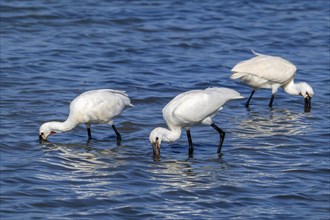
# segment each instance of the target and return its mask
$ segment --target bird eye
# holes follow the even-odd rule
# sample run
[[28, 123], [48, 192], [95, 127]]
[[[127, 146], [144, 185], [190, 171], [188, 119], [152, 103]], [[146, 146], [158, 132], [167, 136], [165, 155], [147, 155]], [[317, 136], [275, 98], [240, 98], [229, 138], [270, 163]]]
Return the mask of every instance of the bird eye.
[[160, 140], [158, 139], [160, 138], [156, 137], [156, 141]]
[[45, 133], [41, 132], [41, 136], [45, 135], [43, 134]]

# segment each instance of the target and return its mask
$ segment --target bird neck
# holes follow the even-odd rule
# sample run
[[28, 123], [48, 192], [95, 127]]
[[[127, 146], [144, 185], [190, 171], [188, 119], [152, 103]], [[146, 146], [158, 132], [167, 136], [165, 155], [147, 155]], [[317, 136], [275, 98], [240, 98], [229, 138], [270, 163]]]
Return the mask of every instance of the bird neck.
[[66, 121], [62, 122], [58, 122], [54, 121], [53, 122], [49, 122], [49, 126], [51, 130], [56, 132], [59, 133], [66, 132], [71, 130], [77, 126], [79, 124], [77, 123], [69, 117]]
[[284, 91], [289, 94], [294, 95], [299, 95], [300, 91], [300, 90], [297, 85], [296, 83], [295, 85], [293, 78], [290, 82], [283, 86]]
[[167, 142], [171, 142], [176, 140], [180, 138], [181, 134], [181, 128], [177, 127], [172, 127], [169, 129], [164, 128], [162, 131], [163, 135], [162, 133], [162, 140]]

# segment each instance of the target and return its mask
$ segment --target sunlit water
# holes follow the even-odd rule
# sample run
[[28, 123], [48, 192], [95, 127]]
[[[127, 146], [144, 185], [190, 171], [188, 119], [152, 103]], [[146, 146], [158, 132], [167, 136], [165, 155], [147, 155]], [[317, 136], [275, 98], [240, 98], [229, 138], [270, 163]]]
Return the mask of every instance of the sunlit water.
[[[1, 1], [1, 219], [93, 219], [97, 218], [176, 219], [329, 219], [330, 205], [330, 188], [329, 65], [329, 3], [325, 1], [232, 1], [151, 1], [11, 1]], [[174, 143], [163, 143], [160, 162], [152, 161], [152, 149], [148, 139], [150, 131], [155, 127], [165, 125], [160, 111], [172, 97], [184, 91], [214, 86], [234, 88], [246, 97], [251, 93], [250, 88], [229, 78], [231, 69], [237, 62], [252, 57], [250, 48], [262, 53], [284, 56], [298, 66], [296, 81], [306, 81], [314, 87], [311, 113], [303, 113], [303, 97], [286, 95], [282, 90], [277, 93], [272, 110], [267, 107], [271, 92], [267, 90], [258, 90], [252, 100], [250, 110], [243, 107], [246, 99], [232, 101], [214, 118], [214, 122], [226, 132], [222, 158], [216, 157], [218, 134], [209, 126], [198, 126], [191, 129], [195, 147], [194, 158], [187, 159], [188, 148], [185, 133]], [[83, 125], [68, 133], [51, 136], [49, 143], [38, 144], [38, 127], [45, 121], [67, 119], [69, 101], [84, 91], [98, 88], [126, 90], [135, 106], [125, 111], [115, 122], [123, 138], [122, 146], [117, 146], [113, 129], [105, 124], [92, 126], [94, 140], [87, 144], [87, 131]]]

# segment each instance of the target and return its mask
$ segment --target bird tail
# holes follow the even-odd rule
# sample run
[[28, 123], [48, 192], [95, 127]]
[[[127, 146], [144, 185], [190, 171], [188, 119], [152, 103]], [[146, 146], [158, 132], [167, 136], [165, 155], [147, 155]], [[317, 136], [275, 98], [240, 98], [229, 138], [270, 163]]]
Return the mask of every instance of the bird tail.
[[229, 88], [219, 87], [221, 88], [217, 87], [212, 87], [214, 88], [208, 88], [205, 90], [214, 91], [215, 91], [228, 98], [228, 100], [233, 99], [240, 99], [244, 98], [240, 93], [235, 90]]
[[251, 51], [254, 55], [259, 56], [264, 56], [264, 54], [257, 53], [255, 50], [251, 49]]
[[240, 72], [235, 72], [229, 77], [232, 79], [239, 79], [245, 76], [247, 74]]
[[231, 99], [242, 99], [246, 97], [242, 96], [239, 92], [238, 95], [232, 96]]

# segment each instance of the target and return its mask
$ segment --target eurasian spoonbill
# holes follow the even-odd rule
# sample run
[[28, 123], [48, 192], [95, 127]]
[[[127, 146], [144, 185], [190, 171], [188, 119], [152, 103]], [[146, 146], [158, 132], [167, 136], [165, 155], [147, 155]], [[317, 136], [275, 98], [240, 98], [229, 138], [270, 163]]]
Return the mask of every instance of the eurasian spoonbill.
[[121, 136], [116, 128], [113, 122], [113, 118], [121, 114], [123, 110], [132, 105], [128, 96], [124, 91], [120, 91], [108, 89], [102, 89], [98, 90], [93, 90], [85, 92], [81, 94], [72, 101], [70, 105], [70, 112], [68, 117], [66, 121], [62, 122], [53, 121], [42, 124], [39, 130], [39, 140], [47, 140], [47, 137], [52, 134], [66, 132], [71, 130], [81, 123], [85, 124], [87, 128], [88, 136], [88, 140], [92, 139], [91, 138], [91, 130], [90, 128], [91, 124], [110, 124], [115, 132], [117, 137], [117, 141], [119, 144], [121, 140]]
[[288, 61], [280, 57], [260, 54], [252, 50], [253, 54], [257, 56], [247, 60], [240, 62], [233, 67], [231, 71], [234, 73], [231, 76], [232, 79], [240, 79], [244, 82], [252, 87], [253, 89], [251, 94], [245, 105], [248, 108], [251, 99], [256, 90], [260, 88], [272, 88], [272, 95], [269, 103], [269, 107], [272, 107], [273, 101], [276, 93], [279, 87], [282, 87], [286, 93], [294, 95], [300, 95], [304, 97], [305, 101], [304, 108], [305, 112], [309, 112], [311, 108], [311, 99], [314, 94], [314, 92], [311, 86], [305, 82], [294, 83], [294, 77], [297, 69], [295, 65]]
[[210, 88], [203, 90], [191, 90], [178, 95], [165, 106], [162, 111], [164, 119], [169, 129], [158, 127], [151, 131], [149, 138], [153, 146], [153, 155], [156, 160], [160, 158], [160, 146], [162, 141], [171, 142], [180, 138], [182, 128], [185, 128], [187, 134], [189, 146], [189, 156], [192, 157], [193, 153], [193, 145], [190, 132], [190, 127], [199, 124], [204, 124], [212, 126], [220, 135], [220, 139], [217, 153], [221, 156], [221, 149], [225, 135], [224, 131], [213, 123], [212, 119], [228, 100], [244, 98], [239, 93], [232, 89], [226, 88]]

